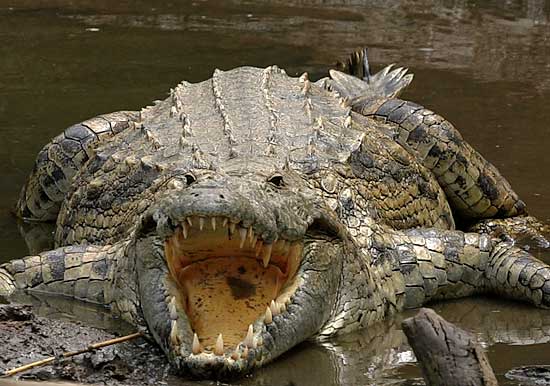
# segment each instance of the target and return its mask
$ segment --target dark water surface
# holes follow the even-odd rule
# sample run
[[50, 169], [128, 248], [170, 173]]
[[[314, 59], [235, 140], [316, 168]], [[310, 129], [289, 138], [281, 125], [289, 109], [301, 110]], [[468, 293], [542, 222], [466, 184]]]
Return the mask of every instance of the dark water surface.
[[[183, 79], [193, 82], [207, 79], [215, 68], [228, 69], [245, 64], [260, 66], [277, 64], [292, 75], [307, 71], [320, 78], [330, 65], [356, 47], [369, 46], [374, 67], [393, 62], [410, 67], [417, 77], [404, 97], [422, 104], [447, 117], [478, 150], [499, 167], [537, 217], [550, 221], [550, 137], [548, 133], [550, 90], [550, 1], [539, 0], [473, 1], [464, 0], [316, 1], [164, 1], [111, 1], [57, 0], [52, 1], [0, 0], [0, 165], [0, 262], [27, 254], [26, 247], [10, 210], [40, 148], [63, 128], [97, 114], [119, 110], [135, 110], [167, 95], [167, 91]], [[287, 356], [239, 383], [262, 385], [422, 385], [412, 354], [395, 321], [338, 340], [331, 345], [303, 344]], [[517, 384], [502, 378], [509, 368], [525, 364], [550, 364], [550, 312], [487, 300], [475, 300], [434, 306], [447, 318], [476, 331], [489, 348], [490, 359], [503, 384]]]

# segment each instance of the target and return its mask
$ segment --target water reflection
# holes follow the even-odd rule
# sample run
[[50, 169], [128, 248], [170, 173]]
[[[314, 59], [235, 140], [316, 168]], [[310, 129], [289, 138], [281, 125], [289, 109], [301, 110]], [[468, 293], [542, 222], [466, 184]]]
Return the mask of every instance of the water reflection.
[[[277, 386], [300, 385], [380, 385], [424, 385], [419, 369], [414, 366], [415, 358], [400, 327], [401, 318], [378, 324], [367, 330], [341, 337], [333, 341], [319, 345], [307, 343], [301, 345], [275, 362], [256, 372], [251, 377], [233, 384], [242, 386], [255, 385], [272, 385]], [[544, 343], [548, 342], [550, 334], [550, 313], [542, 310], [534, 310], [530, 307], [519, 307], [515, 304], [498, 302], [490, 299], [472, 299], [446, 303], [433, 307], [444, 317], [462, 327], [475, 332], [478, 337], [489, 350], [490, 361], [502, 385], [513, 385], [511, 381], [504, 379], [503, 374], [511, 368], [527, 363], [542, 364], [545, 360]], [[525, 345], [525, 351], [530, 353], [521, 360], [509, 348], [509, 344], [518, 345]], [[402, 317], [414, 315], [414, 312], [408, 312]], [[169, 384], [178, 385], [178, 380], [173, 380]]]
[[[297, 385], [404, 385], [421, 384], [421, 375], [418, 369], [411, 365], [416, 361], [400, 327], [401, 318], [373, 326], [367, 330], [344, 336], [321, 346], [305, 345], [264, 369], [258, 371], [250, 381], [241, 384], [286, 385], [292, 382]], [[535, 310], [510, 303], [504, 303], [489, 299], [472, 299], [468, 300], [444, 303], [434, 307], [438, 313], [463, 328], [474, 331], [484, 346], [489, 348], [490, 361], [503, 384], [514, 384], [503, 379], [502, 375], [509, 369], [526, 362], [544, 363], [545, 344], [550, 340], [550, 313], [543, 310]], [[506, 345], [527, 345], [530, 356], [529, 360], [519, 360]], [[414, 315], [412, 311], [407, 313], [402, 317]]]
[[[267, 366], [240, 380], [230, 383], [235, 386], [342, 385], [346, 386], [363, 385], [396, 385], [407, 386], [423, 384], [420, 371], [415, 365], [415, 357], [400, 327], [402, 319], [416, 314], [414, 310], [364, 330], [320, 344], [305, 342]], [[502, 385], [513, 385], [511, 381], [504, 379], [503, 374], [511, 368], [526, 365], [547, 364], [547, 344], [550, 340], [550, 315], [549, 311], [487, 298], [479, 298], [447, 302], [432, 306], [436, 311], [448, 320], [463, 328], [474, 332], [482, 345], [488, 349], [490, 361]], [[84, 320], [90, 326], [127, 333], [133, 332], [133, 328], [118, 320], [113, 320], [109, 313], [103, 308], [58, 297], [42, 295], [35, 295], [30, 297], [22, 297], [17, 300], [34, 304], [38, 315], [68, 320]], [[192, 382], [170, 375], [167, 383], [173, 386], [198, 385], [213, 385], [212, 381]], [[144, 372], [149, 371], [145, 363]], [[518, 350], [524, 354], [518, 356]]]
[[[116, 5], [106, 2], [95, 2], [93, 11], [87, 6], [79, 7], [72, 2], [72, 9], [66, 9], [63, 2], [53, 2], [47, 6], [53, 9], [61, 7], [60, 17], [80, 22], [88, 26], [107, 28], [111, 26], [201, 33], [239, 36], [232, 44], [245, 48], [252, 41], [262, 40], [290, 44], [296, 47], [308, 47], [314, 54], [316, 65], [332, 63], [336, 55], [345, 55], [350, 49], [363, 44], [378, 48], [373, 59], [377, 62], [399, 62], [414, 66], [427, 63], [431, 67], [468, 71], [484, 81], [503, 80], [534, 81], [537, 89], [542, 91], [550, 89], [550, 68], [547, 64], [550, 46], [541, 43], [550, 37], [548, 25], [550, 8], [544, 0], [488, 1], [444, 0], [382, 1], [378, 0], [356, 1], [234, 1], [220, 3], [213, 0], [149, 5], [143, 1], [138, 8], [128, 7], [124, 2]], [[24, 1], [13, 10], [26, 9]]]
[[40, 293], [28, 294], [18, 293], [11, 297], [10, 301], [23, 304], [32, 304], [35, 315], [59, 320], [76, 321], [83, 321], [88, 326], [109, 331], [119, 331], [121, 334], [134, 332], [136, 328], [114, 317], [104, 306], [74, 300], [66, 297]]

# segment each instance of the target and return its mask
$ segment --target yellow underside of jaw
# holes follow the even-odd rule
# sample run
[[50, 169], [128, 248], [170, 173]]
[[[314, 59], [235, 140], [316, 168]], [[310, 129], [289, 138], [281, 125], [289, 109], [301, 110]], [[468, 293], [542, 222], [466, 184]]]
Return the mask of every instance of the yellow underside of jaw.
[[[290, 287], [295, 288], [293, 284], [301, 256], [302, 244], [298, 242], [292, 243], [282, 240], [269, 244], [264, 244], [261, 240], [251, 235], [251, 229], [245, 230], [227, 222], [227, 226], [220, 224], [221, 220], [216, 221], [195, 219], [184, 222], [165, 243], [165, 255], [172, 278], [177, 287], [179, 306], [183, 308], [196, 335], [193, 352], [212, 351], [219, 355], [227, 348], [234, 348], [242, 342], [250, 344], [249, 330], [256, 320], [263, 317], [266, 323], [270, 323], [273, 316], [279, 314], [294, 291], [289, 291]], [[213, 225], [207, 229], [206, 224]]]
[[265, 268], [255, 259], [234, 257], [236, 258], [214, 258], [193, 264], [184, 269], [178, 277], [178, 281], [186, 296], [186, 312], [193, 329], [198, 336], [203, 347], [213, 347], [219, 334], [223, 335], [224, 344], [235, 346], [244, 339], [249, 325], [265, 312], [271, 301], [277, 297], [284, 280], [283, 275], [279, 269], [272, 265]]

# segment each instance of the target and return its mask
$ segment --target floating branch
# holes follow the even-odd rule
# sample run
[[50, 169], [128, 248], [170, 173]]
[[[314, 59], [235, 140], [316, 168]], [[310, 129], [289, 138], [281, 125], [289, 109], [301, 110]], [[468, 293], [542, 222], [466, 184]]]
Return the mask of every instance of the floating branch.
[[143, 336], [143, 332], [137, 332], [132, 334], [109, 340], [96, 343], [90, 345], [86, 348], [76, 351], [66, 352], [58, 356], [49, 357], [44, 359], [27, 364], [4, 372], [1, 377], [8, 377], [27, 370], [31, 369], [35, 367], [42, 366], [49, 364], [57, 360], [67, 358], [88, 352], [94, 351], [94, 350], [108, 346], [124, 342]]

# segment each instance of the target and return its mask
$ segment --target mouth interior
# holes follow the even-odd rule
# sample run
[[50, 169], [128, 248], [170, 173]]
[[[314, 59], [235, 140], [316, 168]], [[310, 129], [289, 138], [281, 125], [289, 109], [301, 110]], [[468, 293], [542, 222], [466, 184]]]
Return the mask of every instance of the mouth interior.
[[178, 307], [183, 308], [189, 320], [191, 327], [198, 337], [202, 348], [213, 349], [218, 337], [222, 333], [224, 346], [234, 347], [245, 339], [249, 325], [265, 315], [269, 306], [276, 315], [292, 294], [297, 271], [301, 259], [302, 243], [279, 240], [271, 244], [265, 243], [254, 234], [253, 227], [243, 228], [223, 218], [216, 217], [206, 218], [193, 217], [179, 225], [172, 237], [168, 238], [165, 243], [165, 254], [172, 279], [176, 285], [178, 293]]

